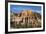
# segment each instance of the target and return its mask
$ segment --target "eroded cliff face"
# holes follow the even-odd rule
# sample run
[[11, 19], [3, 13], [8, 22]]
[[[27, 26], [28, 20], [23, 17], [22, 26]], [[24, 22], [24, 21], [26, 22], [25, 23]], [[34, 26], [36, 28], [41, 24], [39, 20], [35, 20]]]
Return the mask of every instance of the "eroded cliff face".
[[11, 12], [11, 14], [12, 18], [11, 16], [11, 27], [14, 28], [37, 28], [41, 27], [41, 15], [38, 13], [32, 12], [32, 10], [26, 10], [22, 11], [23, 12], [16, 14], [17, 13], [13, 13], [13, 17]]

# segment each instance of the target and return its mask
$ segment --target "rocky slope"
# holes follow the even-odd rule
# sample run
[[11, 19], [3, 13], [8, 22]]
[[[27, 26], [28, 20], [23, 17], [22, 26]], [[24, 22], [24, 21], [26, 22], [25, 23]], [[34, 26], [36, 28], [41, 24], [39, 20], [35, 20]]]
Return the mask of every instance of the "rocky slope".
[[[12, 17], [11, 17], [11, 27], [13, 27], [13, 28], [38, 28], [41, 27], [41, 15], [39, 13], [33, 12], [31, 10], [24, 10], [24, 11], [22, 11], [21, 13], [18, 13], [18, 14], [17, 13], [14, 13], [13, 14], [11, 13], [11, 15]], [[16, 21], [16, 19], [18, 20]], [[13, 16], [12, 15], [13, 15]], [[13, 19], [14, 19], [14, 20]], [[13, 21], [12, 21], [13, 20]]]

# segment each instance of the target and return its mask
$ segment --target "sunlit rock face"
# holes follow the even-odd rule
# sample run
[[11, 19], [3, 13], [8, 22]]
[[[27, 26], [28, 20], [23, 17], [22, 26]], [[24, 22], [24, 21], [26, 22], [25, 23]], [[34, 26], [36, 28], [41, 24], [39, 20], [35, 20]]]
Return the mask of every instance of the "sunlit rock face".
[[32, 14], [32, 11], [30, 10], [25, 10], [23, 11], [22, 12], [22, 16], [28, 16]]
[[[41, 15], [39, 13], [35, 13], [31, 11], [33, 10], [23, 10], [23, 11], [17, 14], [18, 13], [11, 13], [12, 16], [11, 20], [11, 24], [12, 22], [11, 27], [16, 28], [37, 28], [41, 27]], [[12, 15], [12, 14], [13, 14], [14, 15]]]

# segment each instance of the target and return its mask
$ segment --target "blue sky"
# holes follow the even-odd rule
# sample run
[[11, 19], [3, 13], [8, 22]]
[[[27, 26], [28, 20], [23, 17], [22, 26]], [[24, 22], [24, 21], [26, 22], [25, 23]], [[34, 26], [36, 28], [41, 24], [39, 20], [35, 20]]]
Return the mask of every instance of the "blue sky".
[[10, 5], [10, 10], [17, 13], [21, 12], [23, 10], [32, 10], [34, 12], [41, 13], [41, 6], [32, 6], [20, 5]]

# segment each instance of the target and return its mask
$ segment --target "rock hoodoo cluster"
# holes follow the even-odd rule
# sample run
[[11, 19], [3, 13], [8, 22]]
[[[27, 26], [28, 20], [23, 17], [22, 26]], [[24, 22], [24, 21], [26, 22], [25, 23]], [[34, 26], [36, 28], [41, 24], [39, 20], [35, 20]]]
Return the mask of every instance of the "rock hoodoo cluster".
[[25, 10], [21, 12], [17, 14], [18, 13], [12, 13], [11, 11], [11, 18], [10, 22], [11, 20], [10, 24], [11, 22], [11, 27], [16, 28], [34, 28], [38, 27], [36, 28], [41, 27], [41, 15], [38, 13], [32, 12], [32, 10]]

